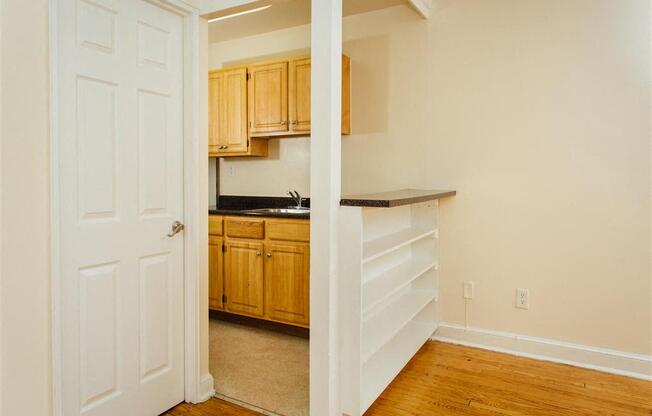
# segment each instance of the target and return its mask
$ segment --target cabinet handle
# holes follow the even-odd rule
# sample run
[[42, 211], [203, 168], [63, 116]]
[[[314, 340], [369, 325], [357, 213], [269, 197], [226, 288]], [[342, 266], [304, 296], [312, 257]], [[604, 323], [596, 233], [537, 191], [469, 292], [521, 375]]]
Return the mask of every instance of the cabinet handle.
[[297, 125], [297, 121], [291, 121], [290, 124], [293, 125]]
[[281, 124], [282, 125], [286, 125], [286, 121], [282, 121]]
[[256, 256], [261, 256], [261, 252], [256, 252]]
[[267, 255], [268, 258], [272, 257], [272, 253], [270, 252], [268, 252]]

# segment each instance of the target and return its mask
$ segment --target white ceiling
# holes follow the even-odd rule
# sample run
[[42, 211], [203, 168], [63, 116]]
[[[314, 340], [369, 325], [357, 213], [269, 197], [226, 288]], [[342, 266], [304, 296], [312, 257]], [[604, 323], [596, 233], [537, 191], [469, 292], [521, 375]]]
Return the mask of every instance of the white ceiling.
[[[271, 0], [272, 6], [266, 10], [211, 23], [209, 23], [209, 42], [212, 43], [259, 34], [310, 23], [310, 17], [311, 0]], [[406, 0], [343, 0], [343, 15], [345, 16], [373, 11], [406, 3]]]

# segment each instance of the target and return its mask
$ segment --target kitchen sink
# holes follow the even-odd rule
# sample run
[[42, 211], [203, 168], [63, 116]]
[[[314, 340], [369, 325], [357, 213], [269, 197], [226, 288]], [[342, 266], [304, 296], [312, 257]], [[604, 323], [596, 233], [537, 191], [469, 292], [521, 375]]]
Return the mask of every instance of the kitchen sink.
[[305, 214], [310, 214], [310, 208], [263, 208], [261, 209], [246, 210], [247, 212], [264, 214], [294, 214], [298, 215]]

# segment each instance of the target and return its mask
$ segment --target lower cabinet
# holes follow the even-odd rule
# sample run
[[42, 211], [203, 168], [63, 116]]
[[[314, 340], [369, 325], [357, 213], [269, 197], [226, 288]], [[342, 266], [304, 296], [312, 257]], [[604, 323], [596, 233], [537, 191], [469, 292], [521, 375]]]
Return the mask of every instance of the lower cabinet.
[[224, 281], [223, 276], [224, 269], [223, 264], [223, 237], [209, 236], [209, 309], [223, 310]]
[[239, 313], [255, 316], [264, 316], [264, 274], [262, 253], [264, 248], [262, 242], [234, 241], [226, 241], [224, 290], [226, 294], [225, 309], [230, 312]]
[[[209, 309], [218, 310], [305, 327], [309, 326], [309, 284], [310, 266], [309, 221], [290, 219], [270, 219], [210, 216], [210, 232], [221, 235], [209, 235]], [[255, 222], [256, 227], [251, 226]]]
[[282, 244], [269, 244], [265, 246], [266, 255], [265, 264], [266, 297], [265, 302], [265, 313], [270, 319], [303, 325], [309, 325], [309, 263], [310, 259], [309, 250], [309, 245], [304, 243], [284, 243]]

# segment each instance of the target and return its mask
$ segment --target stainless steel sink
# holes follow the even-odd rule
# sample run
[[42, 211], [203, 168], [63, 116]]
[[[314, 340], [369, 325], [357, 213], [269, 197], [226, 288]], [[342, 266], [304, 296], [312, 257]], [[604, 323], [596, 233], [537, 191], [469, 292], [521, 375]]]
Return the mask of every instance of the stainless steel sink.
[[247, 212], [264, 214], [294, 214], [298, 215], [305, 214], [310, 214], [310, 208], [263, 208], [261, 209], [246, 210]]

